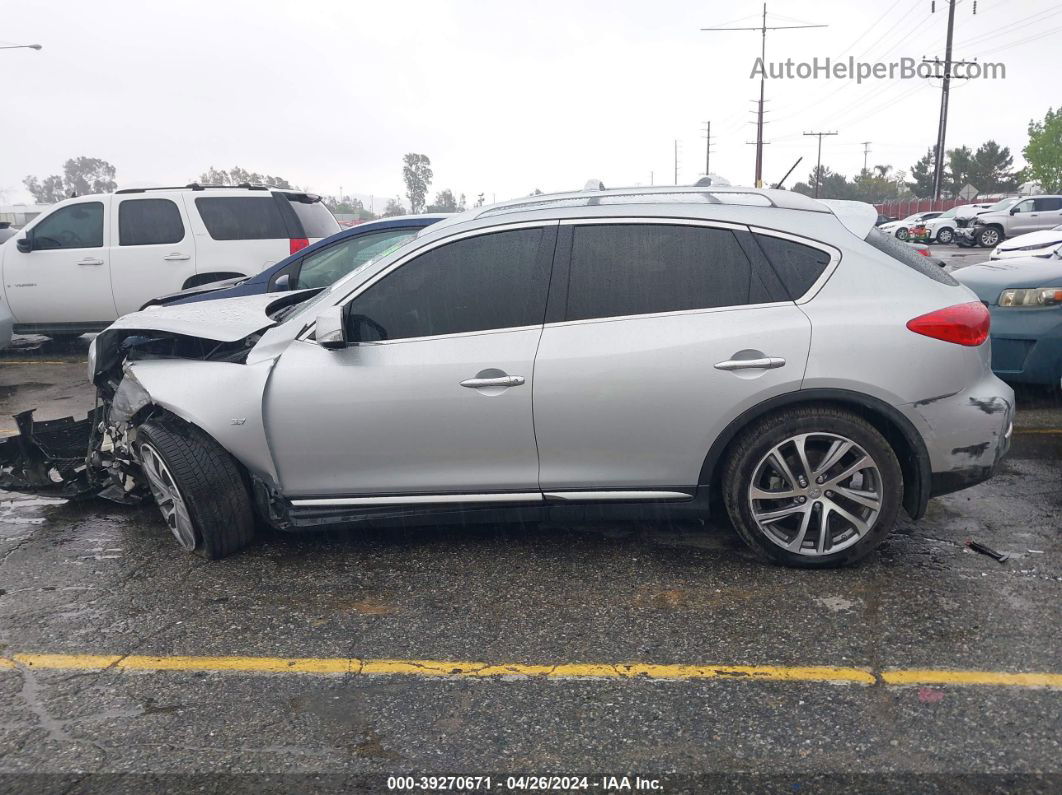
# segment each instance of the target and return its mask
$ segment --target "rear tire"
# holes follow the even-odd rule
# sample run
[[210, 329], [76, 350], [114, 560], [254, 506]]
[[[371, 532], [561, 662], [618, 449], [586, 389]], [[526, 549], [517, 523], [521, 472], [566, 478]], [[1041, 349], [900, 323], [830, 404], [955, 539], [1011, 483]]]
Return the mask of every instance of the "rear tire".
[[[758, 421], [739, 436], [729, 456], [723, 475], [724, 502], [738, 535], [761, 557], [777, 564], [806, 568], [829, 568], [855, 563], [873, 551], [892, 531], [903, 497], [903, 478], [896, 455], [884, 437], [864, 419], [843, 409], [826, 406], [804, 406], [781, 411]], [[782, 497], [763, 497], [777, 492]]]
[[895, 237], [901, 241], [907, 241], [910, 236], [909, 230], [905, 227], [901, 227], [896, 230]]
[[146, 480], [171, 532], [183, 548], [211, 559], [222, 558], [249, 545], [254, 535], [254, 516], [247, 486], [240, 470], [230, 455], [206, 434], [194, 426], [151, 420], [138, 428], [137, 451]]

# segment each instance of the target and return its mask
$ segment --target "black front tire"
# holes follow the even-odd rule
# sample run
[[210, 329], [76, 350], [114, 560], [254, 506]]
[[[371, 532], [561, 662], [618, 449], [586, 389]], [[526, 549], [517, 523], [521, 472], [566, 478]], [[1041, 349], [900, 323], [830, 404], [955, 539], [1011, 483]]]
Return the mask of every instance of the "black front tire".
[[[894, 526], [903, 498], [903, 477], [896, 455], [888, 441], [871, 425], [859, 416], [835, 406], [803, 406], [780, 411], [759, 420], [738, 437], [728, 457], [723, 476], [724, 502], [737, 533], [760, 558], [777, 564], [801, 568], [831, 568], [852, 564], [867, 556], [884, 541]], [[874, 524], [856, 543], [835, 553], [809, 556], [786, 550], [768, 538], [754, 519], [748, 496], [757, 465], [771, 449], [792, 437], [803, 433], [827, 433], [841, 435], [853, 441], [873, 459], [881, 476], [881, 506]]]
[[954, 238], [954, 231], [946, 227], [941, 229], [936, 238], [937, 242], [945, 245], [953, 243]]
[[979, 246], [987, 248], [992, 248], [999, 244], [1003, 239], [1003, 235], [996, 227], [985, 227], [976, 234], [976, 241]]
[[900, 227], [895, 234], [896, 238], [902, 241], [906, 241], [910, 238], [910, 233], [908, 229], [904, 227]]
[[248, 487], [242, 471], [229, 453], [197, 427], [173, 419], [152, 420], [139, 427], [137, 445], [149, 444], [162, 458], [183, 498], [195, 535], [195, 552], [209, 559], [219, 559], [250, 545], [254, 535], [254, 515]]

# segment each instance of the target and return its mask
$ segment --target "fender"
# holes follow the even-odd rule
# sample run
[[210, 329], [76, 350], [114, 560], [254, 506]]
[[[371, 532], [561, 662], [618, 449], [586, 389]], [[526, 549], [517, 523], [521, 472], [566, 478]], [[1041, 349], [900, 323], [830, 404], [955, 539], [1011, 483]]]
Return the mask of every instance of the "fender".
[[276, 359], [267, 359], [251, 365], [226, 362], [166, 359], [127, 362], [125, 369], [125, 379], [133, 378], [149, 396], [151, 403], [200, 428], [231, 454], [253, 474], [277, 483], [277, 477], [263, 423], [262, 404], [265, 385]]
[[904, 478], [904, 508], [914, 520], [924, 515], [931, 490], [931, 464], [924, 441], [912, 423], [896, 408], [875, 397], [849, 390], [826, 388], [814, 388], [790, 392], [768, 399], [744, 412], [732, 421], [716, 439], [705, 458], [698, 481], [700, 487], [710, 488], [715, 480], [718, 466], [730, 442], [746, 427], [760, 417], [782, 408], [809, 403], [834, 403], [853, 410], [877, 428], [893, 445], [900, 463]]

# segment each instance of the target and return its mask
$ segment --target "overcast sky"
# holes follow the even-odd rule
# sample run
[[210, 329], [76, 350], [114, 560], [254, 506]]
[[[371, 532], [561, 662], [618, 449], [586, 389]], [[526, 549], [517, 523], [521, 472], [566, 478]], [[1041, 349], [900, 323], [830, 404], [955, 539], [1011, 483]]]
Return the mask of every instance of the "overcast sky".
[[[752, 184], [757, 81], [749, 78], [760, 43], [759, 32], [701, 33], [701, 26], [758, 24], [761, 3], [732, 0], [634, 0], [362, 2], [347, 0], [177, 0], [168, 3], [116, 0], [36, 0], [0, 6], [0, 39], [15, 43], [42, 43], [44, 50], [0, 50], [4, 110], [0, 118], [0, 203], [28, 200], [22, 177], [60, 172], [63, 160], [78, 155], [101, 157], [117, 165], [119, 186], [186, 183], [210, 166], [243, 168], [282, 176], [316, 192], [376, 194], [378, 206], [402, 191], [401, 156], [410, 150], [430, 155], [436, 176], [431, 189], [502, 198], [578, 187], [593, 176], [612, 186], [674, 182], [673, 140], [679, 140], [679, 182], [691, 183], [704, 169], [703, 121], [713, 120], [712, 170], [739, 184]], [[838, 130], [824, 141], [823, 163], [850, 176], [863, 166], [863, 141], [871, 140], [869, 162], [908, 169], [935, 139], [940, 93], [937, 80], [854, 81], [820, 80], [767, 81], [765, 180], [776, 181], [800, 155], [799, 180], [815, 165], [815, 139], [802, 136], [808, 130]], [[1005, 63], [1006, 80], [959, 82], [952, 92], [947, 144], [975, 146], [992, 137], [1020, 157], [1028, 122], [1062, 100], [1062, 4], [1057, 0], [979, 0], [962, 0], [956, 11], [955, 56]], [[768, 24], [828, 23], [829, 28], [768, 32], [767, 61], [831, 56], [872, 61], [944, 54], [947, 0], [927, 0], [773, 0], [768, 6]]]

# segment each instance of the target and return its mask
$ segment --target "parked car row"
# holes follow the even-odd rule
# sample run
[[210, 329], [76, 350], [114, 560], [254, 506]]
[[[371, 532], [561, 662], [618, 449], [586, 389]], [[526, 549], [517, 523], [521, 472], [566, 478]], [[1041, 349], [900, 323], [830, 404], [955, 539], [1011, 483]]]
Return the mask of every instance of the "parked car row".
[[901, 240], [916, 240], [927, 243], [952, 244], [992, 248], [1006, 240], [1030, 233], [1051, 230], [1062, 224], [1062, 196], [1048, 195], [1032, 197], [1008, 197], [993, 203], [978, 203], [958, 206], [942, 212], [934, 211], [914, 213], [900, 220], [879, 222], [878, 228], [883, 232], [892, 234]]

